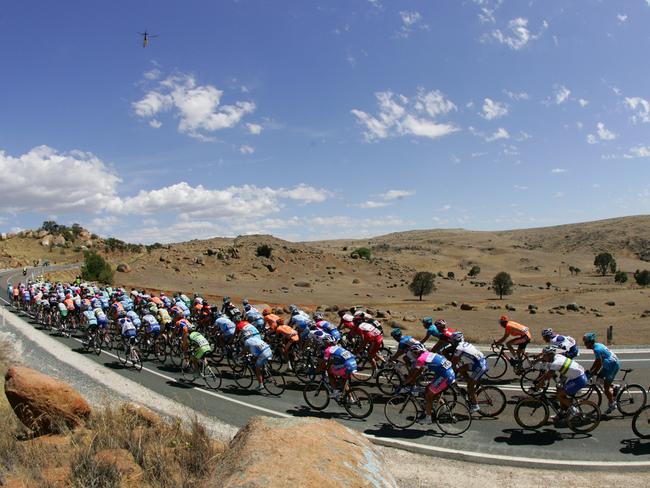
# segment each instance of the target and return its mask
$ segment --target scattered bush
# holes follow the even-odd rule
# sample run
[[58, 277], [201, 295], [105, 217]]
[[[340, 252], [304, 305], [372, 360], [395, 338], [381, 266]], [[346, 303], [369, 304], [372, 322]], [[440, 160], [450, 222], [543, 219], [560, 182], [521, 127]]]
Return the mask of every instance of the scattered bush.
[[86, 251], [84, 254], [84, 265], [82, 266], [81, 275], [84, 280], [93, 281], [105, 284], [112, 284], [114, 275], [114, 271], [108, 262], [100, 255], [93, 251]]
[[512, 294], [514, 284], [510, 275], [506, 272], [500, 272], [493, 278], [492, 282], [493, 288], [496, 294], [502, 299], [504, 295], [508, 295]]
[[447, 274], [447, 278], [451, 280], [454, 280], [455, 278], [455, 273], [451, 271], [450, 270]]
[[597, 255], [594, 260], [594, 265], [599, 273], [603, 276], [607, 274], [608, 270], [612, 273], [616, 273], [617, 267], [616, 262], [613, 256], [609, 252], [605, 252]]
[[371, 260], [371, 258], [372, 254], [370, 249], [368, 248], [363, 247], [355, 249], [351, 254], [351, 257], [355, 257], [367, 260]]
[[257, 257], [261, 257], [270, 258], [272, 253], [272, 247], [266, 244], [265, 244], [258, 246], [256, 250], [256, 255]]
[[418, 296], [421, 302], [423, 295], [427, 295], [436, 289], [435, 286], [435, 278], [434, 274], [430, 272], [423, 271], [415, 274], [411, 283], [409, 286], [409, 290], [411, 291], [414, 296]]
[[642, 270], [644, 271], [637, 270], [634, 274], [635, 282], [636, 280], [637, 284], [644, 287], [650, 285], [650, 271], [648, 270]]
[[553, 285], [552, 284], [549, 280], [549, 282], [546, 282], [546, 288], [549, 289], [551, 289], [549, 288]]
[[474, 264], [468, 273], [468, 276], [473, 277], [477, 276], [481, 272], [481, 268], [479, 266], [475, 265]]
[[628, 280], [628, 276], [626, 272], [621, 271], [617, 271], [615, 274], [614, 278], [616, 283], [625, 284]]

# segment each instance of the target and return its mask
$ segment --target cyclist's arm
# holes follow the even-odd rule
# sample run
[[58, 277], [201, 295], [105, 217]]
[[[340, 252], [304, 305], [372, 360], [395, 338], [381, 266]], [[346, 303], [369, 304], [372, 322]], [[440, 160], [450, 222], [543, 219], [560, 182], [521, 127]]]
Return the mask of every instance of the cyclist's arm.
[[602, 359], [600, 358], [596, 358], [592, 366], [589, 371], [590, 374], [593, 375], [597, 374], [601, 369], [602, 367]]
[[420, 343], [424, 344], [429, 339], [430, 335], [428, 332], [427, 333], [421, 341], [420, 339]]
[[396, 361], [406, 352], [398, 349], [390, 358], [389, 361], [392, 362]]
[[500, 345], [501, 344], [508, 338], [510, 334], [506, 332], [502, 337], [502, 338], [496, 341], [495, 342], [496, 345]]
[[442, 349], [447, 343], [446, 341], [442, 339], [438, 339], [438, 340], [431, 350], [432, 352], [436, 353]]
[[540, 377], [535, 381], [535, 386], [538, 387], [545, 383], [549, 381], [553, 375], [553, 371], [550, 370], [546, 372]]
[[407, 385], [413, 384], [423, 371], [424, 368], [416, 368], [411, 371], [406, 379], [405, 378], [404, 384]]

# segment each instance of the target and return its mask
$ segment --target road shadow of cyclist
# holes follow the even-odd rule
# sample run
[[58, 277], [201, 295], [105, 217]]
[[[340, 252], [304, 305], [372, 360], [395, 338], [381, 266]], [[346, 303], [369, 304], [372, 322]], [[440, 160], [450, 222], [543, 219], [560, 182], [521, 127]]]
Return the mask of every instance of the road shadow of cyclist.
[[550, 428], [546, 428], [541, 430], [509, 429], [505, 429], [501, 432], [508, 435], [494, 437], [495, 442], [504, 443], [515, 446], [529, 445], [542, 446], [550, 445], [564, 440], [575, 439], [583, 439], [591, 437], [589, 434], [575, 434], [570, 432], [562, 433]]
[[[431, 434], [431, 432], [418, 426], [415, 426], [411, 428], [398, 429], [387, 423], [382, 423], [377, 429], [368, 429], [364, 430], [364, 433], [380, 437], [396, 438], [394, 437], [405, 439], [419, 439]], [[434, 431], [432, 435], [438, 435]]]
[[625, 439], [620, 442], [624, 445], [620, 450], [621, 453], [626, 454], [637, 455], [635, 456], [644, 455], [650, 455], [650, 442], [642, 442], [641, 439], [635, 438], [630, 439]]
[[287, 413], [297, 417], [311, 417], [327, 419], [340, 419], [352, 422], [364, 422], [364, 419], [356, 419], [344, 412], [322, 411], [313, 410], [306, 406], [302, 405], [295, 408], [286, 409], [286, 413]]

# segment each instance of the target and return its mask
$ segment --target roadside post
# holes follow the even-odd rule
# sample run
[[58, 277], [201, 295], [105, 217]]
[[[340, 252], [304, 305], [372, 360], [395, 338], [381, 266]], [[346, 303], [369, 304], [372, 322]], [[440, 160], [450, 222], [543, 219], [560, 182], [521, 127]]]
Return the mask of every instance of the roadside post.
[[610, 325], [607, 329], [607, 345], [611, 345], [613, 342], [613, 325]]

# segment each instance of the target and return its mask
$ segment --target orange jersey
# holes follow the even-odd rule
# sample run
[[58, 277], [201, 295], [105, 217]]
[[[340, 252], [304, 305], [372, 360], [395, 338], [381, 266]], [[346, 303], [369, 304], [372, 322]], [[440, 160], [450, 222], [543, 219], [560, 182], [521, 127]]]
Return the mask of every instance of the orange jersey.
[[529, 329], [527, 326], [517, 323], [513, 321], [508, 321], [508, 322], [505, 328], [505, 332], [509, 335], [516, 336], [526, 336], [530, 339], [532, 339]]
[[299, 336], [296, 330], [289, 326], [285, 325], [279, 325], [275, 330], [275, 332], [282, 335], [285, 339], [289, 339], [295, 342], [299, 341]]
[[277, 329], [278, 325], [278, 321], [280, 317], [274, 314], [267, 314], [264, 318], [266, 325], [274, 331]]

